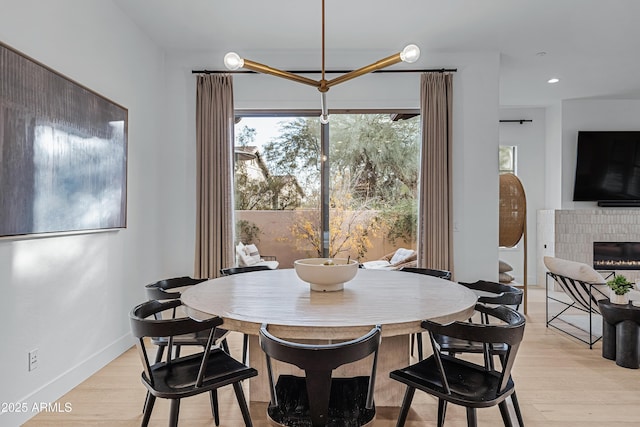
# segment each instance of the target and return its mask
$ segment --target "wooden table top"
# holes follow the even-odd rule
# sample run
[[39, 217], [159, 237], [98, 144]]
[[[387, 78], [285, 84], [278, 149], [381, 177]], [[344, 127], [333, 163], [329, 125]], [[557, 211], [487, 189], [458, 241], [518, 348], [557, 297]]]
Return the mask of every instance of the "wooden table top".
[[214, 314], [223, 318], [225, 329], [256, 335], [262, 322], [269, 323], [272, 331], [283, 338], [343, 339], [356, 337], [378, 324], [382, 326], [383, 336], [393, 336], [422, 331], [420, 321], [428, 319], [444, 323], [468, 318], [473, 312], [477, 297], [472, 291], [456, 283], [425, 275], [398, 271], [370, 270], [360, 269], [355, 278], [344, 285], [344, 290], [332, 292], [321, 292], [311, 291], [309, 285], [298, 278], [293, 268], [265, 271], [258, 271], [223, 277], [203, 282], [188, 289], [182, 295], [183, 302], [187, 307], [188, 314], [195, 318], [207, 318]]

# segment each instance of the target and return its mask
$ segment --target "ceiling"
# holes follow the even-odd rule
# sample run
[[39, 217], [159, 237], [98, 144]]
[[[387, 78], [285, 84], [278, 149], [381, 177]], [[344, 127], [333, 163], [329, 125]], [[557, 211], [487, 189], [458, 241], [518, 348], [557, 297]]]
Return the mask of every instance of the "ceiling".
[[[495, 52], [500, 54], [500, 105], [505, 106], [546, 106], [564, 99], [590, 98], [640, 99], [640, 1], [635, 0], [382, 0], [326, 0], [326, 47], [328, 64], [331, 50], [338, 49], [343, 52], [372, 52], [371, 63], [381, 58], [378, 53], [385, 51], [384, 56], [396, 53], [411, 42], [421, 47], [422, 55], [416, 66], [423, 68], [457, 67], [456, 63], [442, 64], [431, 62], [429, 56]], [[321, 35], [321, 0], [113, 0], [156, 44], [168, 51], [235, 51], [279, 69], [284, 67], [265, 58], [247, 55], [256, 52], [319, 55]], [[546, 83], [550, 77], [560, 78], [559, 84]], [[221, 58], [209, 68], [221, 69]], [[343, 63], [332, 68], [344, 68]]]

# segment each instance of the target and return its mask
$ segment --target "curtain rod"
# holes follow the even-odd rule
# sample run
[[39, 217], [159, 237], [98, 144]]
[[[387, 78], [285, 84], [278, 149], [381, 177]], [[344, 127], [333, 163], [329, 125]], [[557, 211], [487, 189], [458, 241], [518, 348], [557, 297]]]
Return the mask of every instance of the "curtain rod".
[[500, 123], [517, 123], [522, 124], [526, 122], [531, 122], [534, 120], [524, 119], [514, 119], [512, 120], [499, 120]]
[[[373, 71], [372, 73], [421, 73], [419, 72], [434, 73], [457, 72], [457, 69], [451, 69], [441, 68], [439, 69], [425, 69], [393, 70], [385, 70], [385, 69]], [[257, 72], [248, 70], [226, 71], [212, 70], [208, 70], [192, 70], [192, 74], [217, 74], [221, 73], [238, 74], [249, 73], [258, 74]], [[320, 74], [321, 70], [287, 70], [287, 72], [298, 74]], [[353, 70], [326, 70], [325, 73], [330, 74], [345, 74], [350, 72]]]

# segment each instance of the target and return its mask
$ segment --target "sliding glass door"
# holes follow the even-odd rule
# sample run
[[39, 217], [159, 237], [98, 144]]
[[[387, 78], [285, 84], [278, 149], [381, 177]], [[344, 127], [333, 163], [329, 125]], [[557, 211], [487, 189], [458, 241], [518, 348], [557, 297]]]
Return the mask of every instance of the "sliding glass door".
[[239, 115], [236, 126], [235, 200], [237, 241], [257, 244], [262, 254], [275, 255], [284, 267], [290, 267], [295, 259], [307, 257], [338, 257], [365, 260], [376, 259], [398, 247], [415, 247], [417, 178], [419, 151], [419, 116], [395, 121], [390, 113], [366, 113], [332, 114], [329, 125], [321, 125], [316, 115], [263, 113], [258, 116]]

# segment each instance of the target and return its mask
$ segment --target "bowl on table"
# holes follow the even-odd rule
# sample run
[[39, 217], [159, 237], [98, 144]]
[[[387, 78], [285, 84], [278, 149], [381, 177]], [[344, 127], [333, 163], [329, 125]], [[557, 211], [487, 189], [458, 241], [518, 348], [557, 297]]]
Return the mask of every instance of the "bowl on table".
[[311, 291], [337, 291], [344, 289], [344, 283], [353, 279], [356, 275], [358, 271], [359, 265], [358, 261], [341, 258], [308, 258], [294, 261], [294, 268], [299, 278], [304, 281], [310, 284]]

